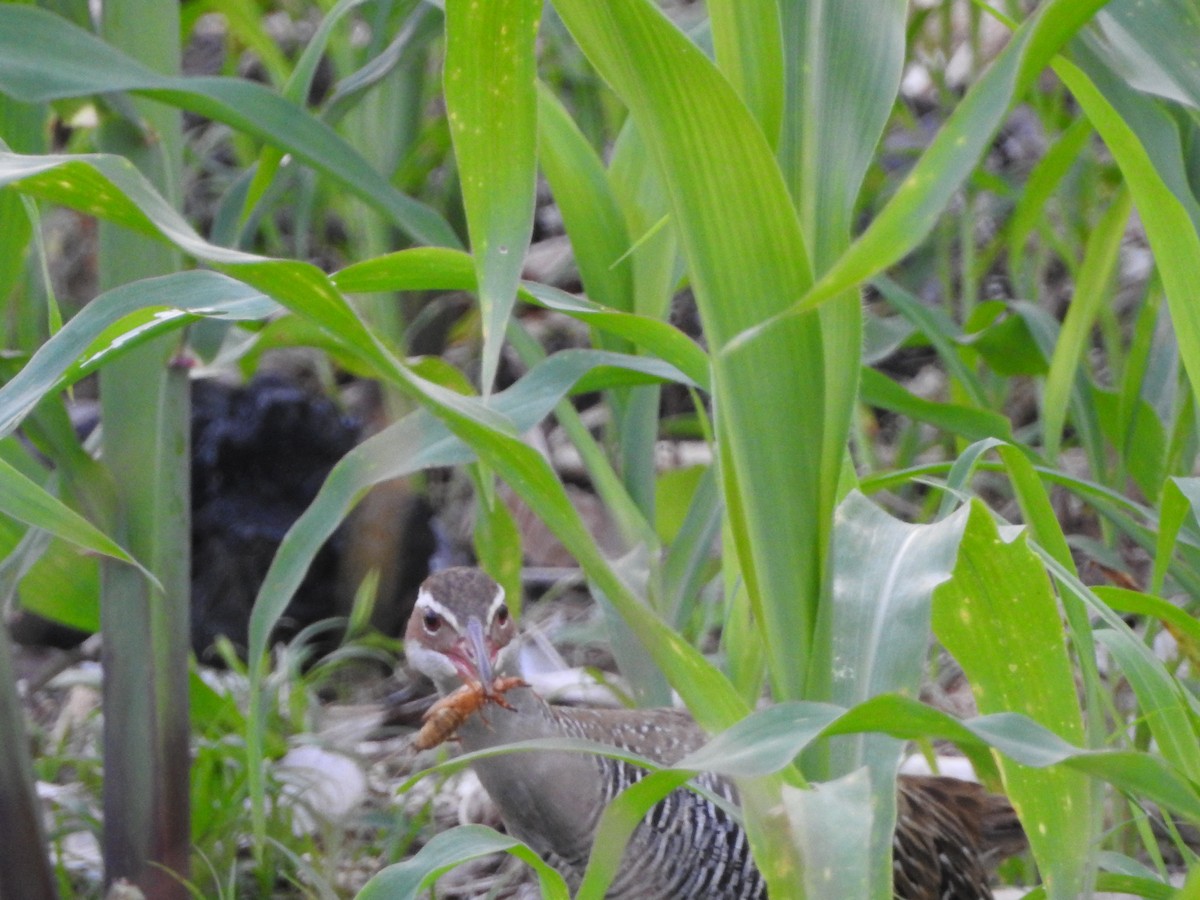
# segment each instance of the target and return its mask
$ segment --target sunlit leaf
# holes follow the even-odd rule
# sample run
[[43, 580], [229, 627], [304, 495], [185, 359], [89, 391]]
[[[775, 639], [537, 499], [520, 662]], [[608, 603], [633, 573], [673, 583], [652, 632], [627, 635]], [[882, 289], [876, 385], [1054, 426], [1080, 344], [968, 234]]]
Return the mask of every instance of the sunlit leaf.
[[[1080, 742], [1084, 733], [1058, 607], [1042, 563], [1021, 538], [1008, 543], [1001, 538], [989, 513], [975, 500], [953, 578], [936, 591], [933, 610], [934, 633], [959, 662], [969, 680], [981, 713], [1020, 711], [1069, 741]], [[1085, 778], [1064, 769], [1032, 769], [1000, 762], [1007, 791], [1022, 820], [1052, 897], [1077, 897], [1088, 876], [1092, 821], [1088, 811], [1091, 800]]]
[[[446, 56], [443, 87], [476, 268], [484, 341], [481, 380], [483, 394], [490, 394], [499, 361], [500, 351], [532, 229], [536, 168], [535, 40], [542, 7], [538, 0], [494, 0], [482, 5], [475, 0], [448, 0], [446, 7]], [[495, 145], [498, 139], [504, 144], [502, 153]]]

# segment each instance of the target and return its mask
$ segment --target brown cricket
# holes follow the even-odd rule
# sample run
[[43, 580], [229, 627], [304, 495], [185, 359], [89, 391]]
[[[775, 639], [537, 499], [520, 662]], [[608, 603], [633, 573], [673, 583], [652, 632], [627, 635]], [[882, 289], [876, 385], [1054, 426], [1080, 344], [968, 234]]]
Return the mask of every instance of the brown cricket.
[[520, 677], [497, 677], [489, 689], [478, 681], [468, 682], [436, 702], [423, 716], [423, 725], [414, 739], [414, 746], [419, 750], [430, 749], [453, 737], [458, 728], [472, 715], [483, 710], [489, 702], [511, 710], [512, 706], [504, 699], [504, 694], [513, 688], [528, 686]]

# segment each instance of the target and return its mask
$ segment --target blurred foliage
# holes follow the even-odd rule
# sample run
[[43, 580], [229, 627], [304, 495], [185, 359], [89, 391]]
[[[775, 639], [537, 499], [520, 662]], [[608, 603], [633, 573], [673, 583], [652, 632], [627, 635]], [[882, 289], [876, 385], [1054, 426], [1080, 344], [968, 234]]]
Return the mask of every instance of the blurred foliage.
[[[467, 0], [348, 0], [320, 4], [193, 0], [180, 7], [184, 74], [155, 73], [92, 33], [84, 4], [0, 4], [0, 286], [6, 354], [0, 398], [0, 579], [8, 602], [77, 626], [97, 623], [97, 577], [81, 550], [130, 563], [130, 546], [110, 527], [111, 477], [71, 429], [66, 411], [131, 351], [168, 341], [200, 366], [249, 376], [275, 348], [310, 347], [338, 377], [377, 380], [386, 398], [381, 429], [342, 459], [278, 551], [252, 616], [242, 705], [192, 679], [194, 890], [199, 896], [331, 895], [334, 859], [314, 865], [306, 853], [356, 853], [332, 838], [293, 835], [273, 775], [327, 670], [271, 661], [270, 637], [319, 547], [373, 484], [435, 468], [469, 466], [477, 555], [512, 591], [519, 583], [521, 539], [501, 492], [514, 491], [577, 560], [605, 611], [614, 654], [639, 703], [663, 702], [674, 688], [714, 737], [714, 745], [615, 804], [607, 840], [622, 841], [618, 821], [705, 767], [739, 778], [752, 845], [775, 896], [803, 896], [814, 834], [845, 835], [844, 880], [889, 896], [893, 778], [906, 741], [953, 740], [1022, 813], [1044, 896], [1074, 898], [1104, 886], [1164, 897], [1169, 870], [1158, 831], [1188, 868], [1195, 857], [1178, 827], [1200, 822], [1193, 622], [1200, 575], [1195, 382], [1200, 375], [1200, 203], [1197, 199], [1200, 20], [1187, 0], [1017, 3], [726, 0], [686, 3], [497, 0], [482, 14]], [[185, 260], [179, 271], [92, 283], [88, 216], [171, 248]], [[523, 847], [476, 828], [438, 839], [364, 890], [362, 896], [408, 896], [463, 859]], [[184, 112], [183, 171], [155, 186], [99, 138], [123, 127], [145, 152], [157, 146], [139, 109], [146, 103]], [[538, 427], [570, 444], [614, 528], [620, 558], [603, 553], [552, 462], [521, 436]], [[983, 715], [963, 722], [915, 703], [933, 662], [962, 669]], [[0, 770], [27, 770], [14, 680], [0, 664]], [[852, 775], [865, 766], [871, 784], [831, 811], [793, 788]], [[408, 848], [421, 824], [386, 822], [366, 839], [380, 867]], [[540, 324], [568, 318], [586, 328], [586, 346], [539, 345]], [[95, 756], [60, 766], [42, 743], [38, 777], [87, 781]], [[565, 268], [537, 264], [565, 236], [573, 253]], [[599, 860], [586, 889], [601, 897], [612, 861]], [[688, 451], [689, 467], [659, 465], [661, 450]], [[553, 871], [537, 869], [544, 891], [563, 891]], [[24, 773], [2, 789], [32, 796]], [[767, 820], [787, 799], [788, 828]]]

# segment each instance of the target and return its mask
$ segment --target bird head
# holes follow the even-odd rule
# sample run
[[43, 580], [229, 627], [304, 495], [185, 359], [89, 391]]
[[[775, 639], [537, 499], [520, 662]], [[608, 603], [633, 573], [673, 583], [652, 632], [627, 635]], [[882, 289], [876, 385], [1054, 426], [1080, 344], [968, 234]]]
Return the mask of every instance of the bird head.
[[405, 634], [405, 650], [409, 664], [431, 678], [446, 693], [464, 682], [477, 681], [490, 686], [495, 676], [507, 668], [517, 628], [505, 601], [505, 592], [495, 581], [478, 569], [460, 567], [443, 570], [433, 574], [422, 584]]

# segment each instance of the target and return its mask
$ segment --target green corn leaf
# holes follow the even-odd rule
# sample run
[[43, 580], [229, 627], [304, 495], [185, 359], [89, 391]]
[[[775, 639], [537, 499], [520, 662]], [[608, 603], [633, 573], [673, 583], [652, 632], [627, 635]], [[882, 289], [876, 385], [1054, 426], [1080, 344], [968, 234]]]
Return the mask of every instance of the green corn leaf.
[[1200, 74], [1194, 64], [1196, 40], [1200, 35], [1200, 17], [1195, 6], [1187, 0], [1157, 0], [1149, 5], [1131, 0], [1113, 0], [1096, 14], [1094, 26], [1085, 37], [1089, 43], [1100, 50], [1112, 68], [1137, 89], [1200, 110]]
[[490, 394], [532, 227], [536, 168], [535, 40], [542, 7], [536, 0], [496, 0], [482, 5], [474, 0], [448, 0], [446, 7], [446, 56], [443, 86], [476, 269], [484, 339], [481, 379], [483, 395]]
[[[802, 690], [809, 637], [813, 632], [823, 550], [828, 541], [833, 491], [821, 451], [825, 444], [823, 412], [824, 374], [820, 327], [816, 317], [789, 324], [752, 351], [730, 353], [725, 346], [732, 335], [772, 314], [809, 284], [808, 256], [785, 183], [760, 128], [712, 63], [649, 4], [632, 0], [600, 5], [571, 0], [554, 4], [570, 30], [598, 70], [624, 100], [668, 191], [673, 229], [680, 238], [712, 355], [724, 488], [742, 570], [767, 643], [773, 676], [779, 696], [799, 696]], [[802, 465], [773, 447], [801, 447], [811, 461]], [[778, 515], [779, 506], [806, 511], [805, 515]], [[805, 397], [806, 404], [783, 402], [783, 397]], [[761, 374], [775, 373], [769, 388], [764, 386]], [[636, 71], [625, 64], [630, 57], [640, 61]]]
[[257, 290], [216, 272], [190, 271], [143, 280], [119, 287], [98, 296], [38, 350], [22, 369], [0, 389], [0, 434], [10, 434], [24, 418], [47, 394], [78, 379], [109, 359], [147, 339], [171, 329], [177, 329], [206, 315], [236, 320], [265, 318], [279, 308]]
[[[1022, 537], [1007, 543], [1000, 536], [990, 514], [975, 500], [953, 579], [936, 591], [933, 610], [934, 633], [958, 661], [969, 679], [981, 712], [1020, 711], [1070, 741], [1079, 742], [1084, 734], [1057, 604], [1043, 565]], [[1007, 790], [1022, 820], [1052, 897], [1077, 897], [1090, 880], [1092, 828], [1091, 799], [1085, 778], [1063, 769], [1030, 769], [1001, 762]]]
[[[711, 389], [708, 360], [702, 349], [690, 338], [671, 325], [639, 314], [619, 311], [537, 282], [523, 282], [519, 294], [522, 300], [571, 316], [601, 331], [608, 332], [642, 348], [678, 368], [706, 392]], [[349, 266], [333, 276], [333, 282], [341, 290], [349, 293], [408, 290], [463, 290], [475, 287], [474, 273], [470, 258], [459, 251], [436, 248], [415, 248], [378, 257]]]
[[979, 440], [989, 436], [1008, 441], [1012, 440], [1011, 423], [1005, 415], [989, 410], [932, 401], [916, 396], [895, 382], [873, 369], [862, 368], [860, 394], [863, 403], [905, 415], [916, 421], [927, 422], [942, 430], [969, 440]]
[[517, 839], [503, 835], [486, 826], [468, 825], [435, 835], [418, 853], [408, 860], [388, 867], [372, 877], [356, 896], [357, 900], [415, 900], [443, 874], [462, 863], [497, 852], [508, 852], [529, 864], [537, 873], [542, 896], [550, 900], [568, 900], [570, 894], [563, 879], [532, 850]]
[[785, 60], [779, 6], [771, 0], [714, 0], [708, 4], [716, 61], [721, 70], [754, 116], [771, 146], [777, 146], [784, 118]]
[[1042, 428], [1045, 455], [1052, 463], [1057, 457], [1070, 394], [1101, 304], [1109, 296], [1108, 287], [1115, 271], [1121, 243], [1132, 206], [1132, 199], [1129, 191], [1121, 191], [1090, 236], [1072, 300], [1055, 346], [1041, 404]]
[[125, 562], [135, 567], [153, 584], [158, 584], [153, 575], [113, 540], [38, 484], [28, 478], [5, 460], [0, 459], [0, 512], [36, 528], [40, 528], [80, 548]]
[[560, 102], [544, 85], [539, 84], [539, 143], [541, 163], [560, 209], [587, 297], [597, 303], [614, 309], [629, 311], [634, 309], [632, 261], [626, 256], [630, 242], [623, 215], [601, 162]]
[[[1019, 29], [986, 71], [969, 90], [895, 194], [867, 228], [788, 314], [799, 315], [877, 274], [902, 257], [927, 236], [946, 204], [974, 169], [977, 160], [1006, 114], [1009, 106], [1053, 59], [1055, 53], [1078, 31], [1107, 0], [1054, 0], [1043, 5]], [[741, 340], [751, 341], [761, 328], [743, 334]]]
[[1119, 165], [1150, 242], [1167, 297], [1180, 354], [1192, 385], [1200, 382], [1200, 205], [1188, 185], [1185, 161], [1176, 123], [1158, 104], [1115, 79], [1102, 63], [1082, 46], [1075, 49], [1083, 67], [1059, 59], [1054, 68], [1074, 96]]
[[7, 4], [0, 6], [0, 90], [26, 102], [45, 102], [56, 99], [125, 91], [167, 103], [225, 123], [264, 142], [277, 145], [370, 204], [419, 242], [458, 247], [459, 241], [451, 228], [435, 211], [398, 191], [335, 132], [299, 107], [261, 85], [241, 79], [176, 77], [157, 74], [99, 39], [58, 16], [30, 6]]

